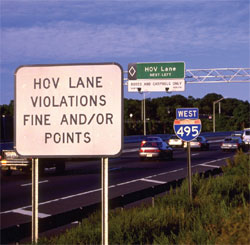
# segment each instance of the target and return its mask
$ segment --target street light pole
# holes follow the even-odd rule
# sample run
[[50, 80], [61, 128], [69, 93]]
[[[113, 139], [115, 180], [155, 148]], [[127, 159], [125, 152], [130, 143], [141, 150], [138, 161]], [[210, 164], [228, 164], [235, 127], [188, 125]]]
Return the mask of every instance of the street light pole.
[[144, 131], [143, 129], [144, 133], [144, 136], [146, 136], [146, 104], [145, 93], [146, 92], [141, 92], [141, 88], [138, 88], [138, 92], [141, 94], [143, 93], [143, 99], [141, 103], [141, 112], [142, 116], [141, 118], [143, 121], [144, 127]]
[[221, 100], [226, 99], [224, 97], [218, 100], [213, 102], [213, 132], [215, 132], [215, 106], [217, 102], [218, 104]]
[[144, 94], [144, 107], [143, 105], [144, 113], [143, 111], [144, 119], [143, 117], [144, 123], [144, 136], [146, 136], [146, 106], [145, 93]]

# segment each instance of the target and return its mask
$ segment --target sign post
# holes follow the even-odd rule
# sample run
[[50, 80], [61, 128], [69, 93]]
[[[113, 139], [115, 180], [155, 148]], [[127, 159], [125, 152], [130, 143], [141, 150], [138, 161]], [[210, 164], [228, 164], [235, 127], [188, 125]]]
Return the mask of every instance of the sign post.
[[102, 244], [104, 245], [108, 245], [108, 158], [102, 158]]
[[37, 243], [38, 239], [38, 179], [39, 173], [38, 168], [39, 170], [38, 163], [38, 159], [36, 158], [34, 159], [32, 159], [32, 243]]
[[121, 66], [116, 63], [97, 63], [93, 64], [42, 65], [20, 66], [15, 73], [15, 144], [17, 152], [22, 156], [36, 158], [32, 163], [32, 241], [36, 242], [38, 238], [38, 158], [91, 157], [98, 157], [102, 158], [102, 195], [103, 207], [102, 211], [103, 229], [103, 244], [108, 244], [108, 156], [114, 157], [121, 154], [123, 143], [123, 71]]
[[190, 142], [187, 142], [187, 161], [188, 177], [188, 189], [190, 200], [192, 200], [192, 179], [191, 175], [192, 177], [191, 166], [191, 155]]
[[197, 138], [200, 133], [201, 129], [201, 121], [199, 118], [199, 113], [198, 108], [180, 108], [176, 109], [176, 118], [174, 122], [174, 130], [177, 137], [187, 142], [187, 158], [188, 180], [188, 186], [190, 198], [192, 201], [192, 190], [191, 169], [191, 156], [190, 143], [193, 139]]

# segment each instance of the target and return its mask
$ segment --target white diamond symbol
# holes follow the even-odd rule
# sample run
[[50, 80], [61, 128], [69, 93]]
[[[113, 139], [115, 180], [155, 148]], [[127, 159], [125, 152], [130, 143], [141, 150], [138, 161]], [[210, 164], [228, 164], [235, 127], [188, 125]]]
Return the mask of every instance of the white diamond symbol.
[[134, 67], [132, 65], [131, 68], [129, 70], [129, 74], [133, 77], [135, 75], [136, 71]]

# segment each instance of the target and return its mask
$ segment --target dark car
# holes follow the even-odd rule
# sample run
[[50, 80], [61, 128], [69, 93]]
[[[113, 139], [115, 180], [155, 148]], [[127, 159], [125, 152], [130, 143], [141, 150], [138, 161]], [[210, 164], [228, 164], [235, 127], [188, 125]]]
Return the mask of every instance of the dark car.
[[231, 136], [232, 137], [238, 137], [243, 138], [243, 132], [241, 131], [236, 131], [232, 133]]
[[226, 137], [222, 143], [221, 145], [221, 149], [224, 151], [233, 151], [240, 150], [240, 149], [244, 151], [245, 151], [245, 145], [243, 140], [239, 137]]
[[141, 160], [155, 158], [160, 159], [164, 159], [168, 158], [169, 159], [173, 159], [173, 149], [165, 142], [161, 140], [157, 141], [153, 141], [149, 140], [150, 141], [145, 140], [141, 142], [141, 145], [139, 151], [139, 155]]
[[[8, 150], [1, 150], [0, 162], [1, 174], [1, 175], [6, 176], [7, 176], [11, 175], [13, 171], [17, 171], [30, 172], [32, 168], [32, 158], [28, 158], [18, 155], [15, 149], [12, 149]], [[64, 172], [65, 168], [65, 159], [43, 158], [45, 159], [39, 159], [39, 175], [43, 175], [46, 168], [50, 168], [55, 167], [57, 173], [61, 173]]]

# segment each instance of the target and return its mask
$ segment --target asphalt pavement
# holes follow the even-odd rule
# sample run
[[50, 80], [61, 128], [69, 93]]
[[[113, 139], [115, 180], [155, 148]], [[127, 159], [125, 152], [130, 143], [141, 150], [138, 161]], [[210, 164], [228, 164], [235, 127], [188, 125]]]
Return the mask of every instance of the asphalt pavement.
[[[39, 219], [74, 209], [83, 206], [99, 202], [101, 201], [101, 159], [89, 160], [84, 159], [77, 162], [67, 162], [65, 174], [56, 174], [54, 169], [47, 169], [44, 176], [39, 178]], [[187, 152], [183, 149], [174, 149], [174, 160], [154, 160], [140, 161], [138, 154], [139, 143], [126, 144], [122, 155], [118, 158], [109, 158], [109, 198], [111, 198], [171, 181], [182, 178], [187, 176]], [[3, 228], [31, 221], [32, 210], [31, 201], [31, 175], [19, 172], [15, 172], [12, 176], [1, 177], [1, 228]], [[199, 172], [203, 172], [210, 169], [218, 168], [226, 164], [226, 159], [233, 156], [234, 152], [222, 152], [219, 147], [221, 139], [211, 139], [210, 150], [206, 151], [192, 151], [191, 155], [192, 173]]]

